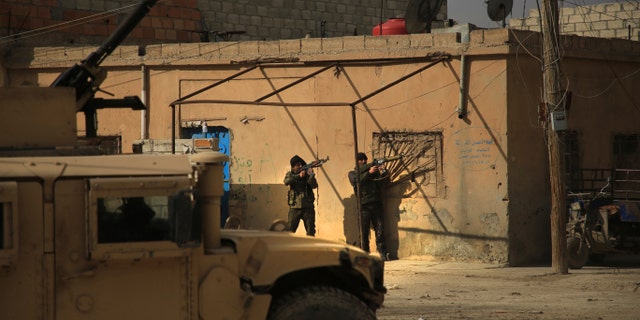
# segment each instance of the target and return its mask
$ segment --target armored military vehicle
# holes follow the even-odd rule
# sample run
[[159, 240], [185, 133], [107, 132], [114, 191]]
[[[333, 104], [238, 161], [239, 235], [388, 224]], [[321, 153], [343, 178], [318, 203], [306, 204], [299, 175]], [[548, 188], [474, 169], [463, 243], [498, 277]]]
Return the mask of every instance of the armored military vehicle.
[[[94, 95], [106, 73], [98, 64], [120, 39], [120, 35], [107, 41], [111, 49], [99, 48], [98, 59], [90, 57], [63, 74], [51, 87], [0, 88], [0, 124], [3, 134], [0, 138], [0, 311], [2, 319], [294, 319], [373, 319], [384, 298], [383, 263], [379, 258], [352, 246], [317, 238], [297, 236], [287, 232], [221, 229], [220, 224], [220, 199], [223, 194], [223, 163], [228, 159], [213, 146], [200, 149], [195, 153], [174, 155], [107, 154], [96, 144], [80, 142], [75, 115], [82, 111], [89, 120], [97, 109]], [[139, 20], [155, 1], [145, 1], [130, 15]], [[97, 132], [88, 129], [86, 138], [97, 137]]]

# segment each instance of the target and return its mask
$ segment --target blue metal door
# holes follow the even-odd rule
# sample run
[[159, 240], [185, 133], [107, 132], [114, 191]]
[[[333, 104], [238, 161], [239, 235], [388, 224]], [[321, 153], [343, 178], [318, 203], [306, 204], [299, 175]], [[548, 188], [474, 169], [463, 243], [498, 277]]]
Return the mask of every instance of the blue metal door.
[[[196, 134], [195, 130], [191, 131], [191, 138], [217, 138], [218, 140], [219, 151], [230, 157], [230, 136], [228, 128], [220, 126], [216, 126], [214, 127], [208, 127], [204, 132], [198, 128], [198, 132]], [[224, 177], [224, 194], [221, 200], [221, 227], [223, 227], [229, 215], [229, 202], [230, 180], [230, 173], [229, 160], [224, 165], [223, 171]]]

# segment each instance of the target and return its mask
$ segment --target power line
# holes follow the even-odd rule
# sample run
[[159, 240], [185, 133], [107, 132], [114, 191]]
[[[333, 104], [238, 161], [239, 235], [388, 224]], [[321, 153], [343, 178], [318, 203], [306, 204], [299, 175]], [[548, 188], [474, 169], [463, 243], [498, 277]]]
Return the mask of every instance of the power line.
[[114, 16], [124, 10], [128, 9], [137, 5], [136, 3], [119, 8], [110, 10], [85, 17], [48, 26], [22, 32], [7, 36], [0, 37], [0, 44], [15, 41], [15, 39], [25, 39], [40, 36], [70, 28], [105, 18]]

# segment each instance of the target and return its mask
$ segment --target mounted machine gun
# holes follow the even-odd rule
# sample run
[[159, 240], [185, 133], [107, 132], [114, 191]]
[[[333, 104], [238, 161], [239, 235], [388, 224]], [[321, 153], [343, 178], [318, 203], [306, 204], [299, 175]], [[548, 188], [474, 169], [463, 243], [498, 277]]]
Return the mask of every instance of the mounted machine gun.
[[130, 96], [120, 99], [111, 99], [107, 100], [95, 97], [96, 92], [100, 90], [100, 86], [106, 78], [107, 72], [100, 65], [117, 47], [139, 23], [155, 4], [159, 0], [145, 0], [140, 3], [97, 50], [93, 52], [86, 58], [62, 73], [58, 77], [51, 85], [51, 87], [70, 87], [75, 88], [76, 98], [76, 112], [84, 112], [85, 116], [86, 137], [96, 137], [97, 133], [97, 110], [103, 108], [130, 108], [134, 110], [143, 110], [147, 108], [137, 96]]

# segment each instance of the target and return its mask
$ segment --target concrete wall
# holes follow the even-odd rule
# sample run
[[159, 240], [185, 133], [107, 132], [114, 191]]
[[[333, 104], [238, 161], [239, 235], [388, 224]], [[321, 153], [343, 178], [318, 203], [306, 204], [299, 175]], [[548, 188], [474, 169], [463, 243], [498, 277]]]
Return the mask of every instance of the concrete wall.
[[[332, 0], [315, 1], [293, 0], [271, 0], [221, 1], [199, 0], [198, 7], [205, 18], [207, 31], [245, 31], [245, 34], [234, 37], [234, 39], [249, 40], [268, 40], [302, 38], [308, 35], [312, 37], [331, 37], [355, 35], [370, 35], [374, 26], [380, 23], [381, 18], [385, 21], [390, 18], [404, 15], [408, 1], [402, 0], [365, 0], [348, 2]], [[446, 20], [446, 0], [438, 16], [439, 20]]]
[[[282, 181], [292, 155], [297, 154], [308, 160], [329, 156], [331, 160], [318, 170], [317, 213], [319, 237], [353, 243], [355, 202], [346, 174], [352, 168], [355, 143], [366, 153], [384, 153], [375, 138], [381, 132], [395, 132], [397, 137], [425, 133], [440, 134], [441, 140], [425, 150], [432, 152], [435, 165], [388, 190], [386, 204], [388, 244], [401, 258], [412, 255], [432, 255], [444, 258], [487, 261], [517, 265], [548, 260], [550, 253], [548, 163], [542, 130], [537, 117], [542, 89], [540, 57], [531, 54], [541, 52], [538, 33], [505, 29], [472, 31], [468, 43], [460, 43], [460, 34], [429, 34], [376, 37], [371, 36], [250, 42], [182, 44], [150, 46], [145, 57], [138, 56], [136, 48], [122, 47], [106, 64], [110, 73], [102, 88], [119, 96], [140, 93], [143, 63], [149, 72], [149, 139], [168, 139], [171, 135], [170, 102], [263, 61], [263, 71], [255, 70], [193, 98], [251, 101], [311, 73], [333, 61], [342, 61], [344, 65], [321, 73], [265, 101], [295, 103], [352, 102], [424, 67], [422, 71], [356, 106], [357, 141], [354, 137], [350, 107], [338, 106], [264, 106], [217, 103], [188, 104], [178, 108], [178, 120], [210, 119], [207, 125], [228, 127], [231, 137], [231, 213], [243, 217], [247, 228], [266, 229], [274, 218], [286, 218], [286, 189]], [[565, 37], [563, 73], [574, 95], [571, 126], [582, 133], [584, 165], [605, 164], [610, 160], [611, 135], [622, 130], [632, 133], [639, 112], [634, 97], [623, 92], [639, 85], [638, 43], [628, 41]], [[56, 48], [14, 49], [6, 58], [11, 85], [47, 85], [61, 70], [75, 62], [75, 51]], [[140, 138], [141, 113], [123, 110], [101, 110], [98, 115], [100, 134], [122, 135], [125, 146]], [[459, 118], [461, 55], [466, 55], [468, 83], [465, 117]], [[427, 68], [434, 57], [452, 57]], [[402, 170], [395, 177], [397, 182], [410, 173]], [[348, 64], [356, 59], [361, 64]]]
[[[560, 8], [559, 14], [560, 18], [559, 25], [562, 34], [570, 34], [588, 37], [611, 38], [616, 38], [640, 41], [640, 8], [636, 1], [619, 1], [621, 2], [594, 5], [588, 6], [580, 6]], [[509, 19], [509, 27], [516, 29], [535, 31], [540, 31], [540, 15], [538, 9], [533, 9], [529, 11], [529, 16], [522, 19]]]
[[[238, 40], [268, 40], [302, 38], [306, 36], [315, 37], [331, 37], [370, 34], [375, 25], [392, 17], [404, 16], [408, 2], [404, 0], [364, 0], [348, 2], [333, 0], [308, 1], [302, 0], [250, 0], [228, 1], [200, 0], [171, 0], [158, 2], [127, 39], [125, 43], [138, 44]], [[97, 44], [102, 42], [140, 1], [122, 0], [31, 1], [5, 0], [0, 3], [0, 37], [10, 37], [0, 41], [0, 48], [4, 45], [38, 45], [47, 44], [54, 45]], [[443, 21], [447, 19], [447, 6], [445, 1], [436, 19]]]
[[[7, 45], [52, 44], [50, 45], [100, 44], [108, 37], [140, 1], [126, 0], [31, 1], [5, 0], [0, 5], [0, 34], [6, 38], [0, 41], [0, 46]], [[196, 5], [197, 0], [172, 0], [158, 2], [130, 35], [126, 42], [142, 44], [165, 42], [189, 42], [200, 41], [200, 34], [196, 32], [201, 29], [202, 14]]]

